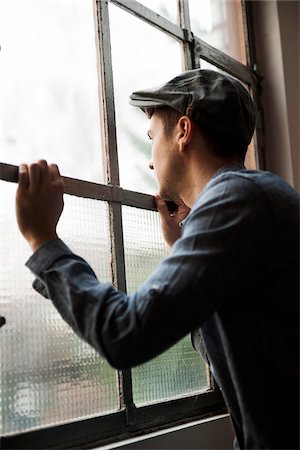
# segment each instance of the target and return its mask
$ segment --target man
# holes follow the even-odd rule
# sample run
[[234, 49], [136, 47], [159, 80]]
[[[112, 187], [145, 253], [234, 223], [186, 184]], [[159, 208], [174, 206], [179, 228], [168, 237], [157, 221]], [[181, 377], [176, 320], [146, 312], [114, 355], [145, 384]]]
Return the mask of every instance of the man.
[[[150, 119], [149, 137], [153, 142], [151, 167], [155, 170], [161, 192], [156, 198], [165, 238], [172, 248], [170, 256], [161, 262], [149, 279], [131, 296], [117, 291], [108, 283], [100, 283], [87, 263], [75, 254], [57, 237], [56, 226], [63, 208], [63, 184], [56, 166], [40, 161], [36, 164], [20, 166], [17, 196], [17, 216], [20, 229], [35, 253], [26, 264], [36, 276], [34, 287], [46, 297], [50, 298], [62, 316], [75, 331], [101, 353], [116, 368], [126, 368], [140, 364], [164, 351], [188, 333], [192, 332], [193, 345], [206, 357], [222, 391], [234, 424], [240, 448], [298, 448], [298, 281], [299, 259], [298, 249], [299, 197], [289, 185], [272, 173], [244, 170], [243, 161], [255, 127], [256, 115], [255, 105], [243, 86], [234, 79], [213, 71], [196, 70], [186, 72], [160, 87], [132, 93], [131, 103], [145, 111]], [[165, 200], [174, 200], [179, 208], [173, 214], [169, 213]]]

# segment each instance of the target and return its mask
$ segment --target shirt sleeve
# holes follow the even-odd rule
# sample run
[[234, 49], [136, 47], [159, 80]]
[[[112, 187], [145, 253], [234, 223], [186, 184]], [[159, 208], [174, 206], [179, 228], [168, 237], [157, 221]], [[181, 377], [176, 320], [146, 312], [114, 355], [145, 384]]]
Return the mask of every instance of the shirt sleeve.
[[167, 349], [190, 332], [198, 327], [218, 308], [231, 298], [238, 298], [244, 288], [245, 274], [256, 256], [253, 247], [254, 238], [259, 249], [258, 235], [255, 230], [259, 214], [248, 195], [246, 203], [243, 195], [237, 195], [237, 185], [232, 186], [230, 179], [224, 176], [222, 180], [212, 185], [203, 193], [185, 222], [182, 236], [174, 245], [171, 255], [162, 261], [146, 282], [133, 295], [127, 295], [113, 288], [111, 284], [99, 282], [89, 264], [74, 253], [59, 239], [49, 242], [37, 250], [26, 264], [36, 276], [34, 287], [43, 295], [50, 298], [61, 315], [77, 334], [91, 345], [107, 359], [112, 366], [121, 369], [131, 367], [145, 362]]

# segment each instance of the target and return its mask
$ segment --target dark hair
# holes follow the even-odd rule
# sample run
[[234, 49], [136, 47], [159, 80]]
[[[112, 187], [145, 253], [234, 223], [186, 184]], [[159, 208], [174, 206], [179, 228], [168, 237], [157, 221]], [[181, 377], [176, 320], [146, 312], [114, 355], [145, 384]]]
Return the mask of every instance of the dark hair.
[[164, 107], [150, 108], [145, 108], [145, 112], [148, 118], [150, 119], [155, 112], [159, 117], [160, 117], [162, 121], [164, 126], [164, 130], [167, 135], [170, 135], [171, 132], [178, 121], [182, 114], [178, 111], [173, 108], [166, 106], [162, 106]]
[[215, 156], [223, 158], [231, 158], [238, 159], [242, 164], [245, 158], [248, 146], [245, 142], [239, 140], [229, 135], [202, 124], [197, 124], [198, 128], [199, 128], [202, 135], [208, 146], [212, 151]]
[[[248, 146], [245, 142], [239, 140], [225, 133], [221, 132], [201, 123], [195, 122], [209, 148], [215, 156], [223, 158], [234, 158], [244, 162], [244, 161]], [[154, 113], [161, 118], [164, 125], [164, 130], [168, 136], [180, 118], [183, 114], [176, 110], [167, 106], [162, 107], [152, 108], [146, 108], [145, 112], [149, 119]]]

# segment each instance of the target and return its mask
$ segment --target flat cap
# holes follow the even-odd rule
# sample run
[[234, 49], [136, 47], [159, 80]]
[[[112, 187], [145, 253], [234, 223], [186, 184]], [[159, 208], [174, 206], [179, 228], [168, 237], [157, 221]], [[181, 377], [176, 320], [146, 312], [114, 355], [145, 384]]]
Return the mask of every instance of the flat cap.
[[195, 69], [182, 73], [163, 85], [156, 87], [133, 92], [130, 97], [129, 103], [142, 109], [168, 106], [189, 117], [199, 125], [203, 124], [211, 128], [228, 135], [248, 145], [252, 138], [255, 129], [257, 112], [255, 104], [248, 92], [240, 82], [228, 75], [210, 70]]

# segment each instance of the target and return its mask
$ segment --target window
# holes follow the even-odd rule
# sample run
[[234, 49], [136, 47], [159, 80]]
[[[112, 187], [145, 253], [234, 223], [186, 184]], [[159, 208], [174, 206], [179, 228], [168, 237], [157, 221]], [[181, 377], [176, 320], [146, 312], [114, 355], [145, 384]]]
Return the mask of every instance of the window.
[[[223, 408], [221, 395], [206, 366], [192, 348], [188, 337], [154, 360], [131, 371], [116, 372], [93, 350], [76, 336], [60, 317], [50, 302], [42, 299], [31, 288], [32, 276], [23, 265], [30, 253], [17, 229], [13, 208], [18, 163], [43, 158], [58, 163], [65, 178], [65, 210], [59, 225], [59, 234], [73, 250], [88, 261], [102, 281], [110, 281], [121, 290], [133, 291], [148, 276], [167, 250], [161, 237], [159, 221], [152, 195], [157, 191], [155, 181], [148, 170], [149, 149], [146, 137], [147, 122], [140, 111], [127, 105], [132, 90], [162, 83], [184, 69], [208, 65], [238, 78], [257, 96], [257, 78], [252, 66], [246, 5], [239, 1], [151, 0], [138, 2], [133, 0], [4, 0], [1, 4], [2, 111], [1, 116], [0, 228], [1, 232], [0, 315], [6, 318], [6, 324], [1, 329], [1, 445], [5, 448], [81, 447], [123, 438], [130, 435], [215, 413]], [[251, 165], [261, 164], [258, 135], [247, 156]]]

